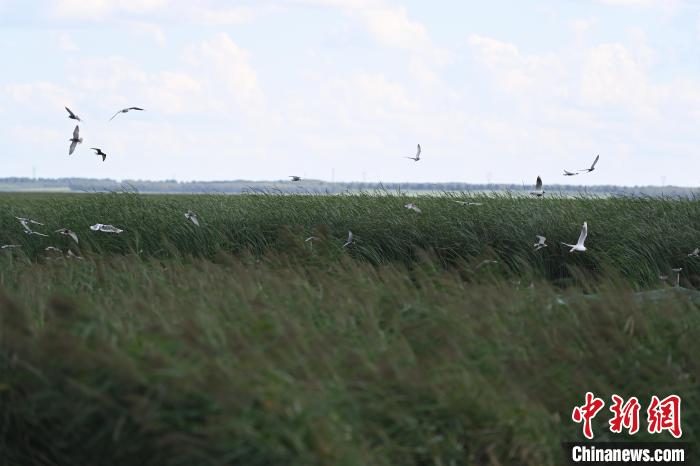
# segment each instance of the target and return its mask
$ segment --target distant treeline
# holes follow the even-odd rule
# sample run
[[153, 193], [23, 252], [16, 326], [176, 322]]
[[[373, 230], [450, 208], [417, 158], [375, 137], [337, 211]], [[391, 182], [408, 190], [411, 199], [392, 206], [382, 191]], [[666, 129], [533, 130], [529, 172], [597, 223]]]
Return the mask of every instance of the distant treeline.
[[[0, 179], [0, 191], [59, 191], [82, 192], [102, 192], [125, 191], [147, 193], [253, 193], [257, 192], [308, 193], [335, 194], [350, 191], [372, 191], [381, 190], [391, 192], [485, 192], [494, 191], [520, 193], [530, 192], [531, 186], [519, 184], [473, 184], [456, 182], [440, 183], [403, 183], [341, 182], [328, 182], [317, 180], [303, 180], [299, 182], [291, 182], [287, 180], [271, 181], [252, 181], [242, 180], [220, 181], [190, 181], [164, 180], [160, 181], [138, 180], [123, 180], [80, 178], [35, 179], [29, 178], [10, 177]], [[549, 193], [648, 196], [673, 196], [694, 197], [700, 193], [700, 188], [694, 188], [670, 186], [638, 186], [628, 187], [609, 185], [579, 186], [572, 185], [551, 185], [544, 187]]]

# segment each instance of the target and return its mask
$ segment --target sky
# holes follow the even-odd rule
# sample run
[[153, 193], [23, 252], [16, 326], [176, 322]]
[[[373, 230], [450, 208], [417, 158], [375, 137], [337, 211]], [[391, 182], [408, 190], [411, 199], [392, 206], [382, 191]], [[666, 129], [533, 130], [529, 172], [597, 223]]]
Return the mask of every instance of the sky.
[[[0, 0], [0, 176], [78, 177], [163, 180], [279, 180], [291, 175], [334, 181], [530, 183], [540, 174], [546, 183], [700, 186], [700, 0], [327, 0], [187, 1], [183, 0]], [[71, 157], [67, 149], [75, 122], [67, 118], [66, 105], [80, 116], [83, 142]], [[602, 157], [594, 173], [563, 178], [563, 170], [578, 170], [590, 165], [597, 153]], [[142, 106], [146, 111], [121, 114], [109, 123], [114, 112], [126, 106]], [[424, 150], [418, 163], [402, 157], [414, 156], [418, 142]], [[98, 146], [109, 155], [104, 163], [89, 148]]]

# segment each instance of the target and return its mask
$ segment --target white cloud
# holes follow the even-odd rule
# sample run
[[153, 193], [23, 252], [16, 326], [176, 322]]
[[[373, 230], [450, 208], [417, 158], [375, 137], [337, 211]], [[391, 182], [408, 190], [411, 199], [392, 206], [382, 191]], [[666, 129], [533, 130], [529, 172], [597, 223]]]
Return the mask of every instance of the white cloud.
[[155, 24], [150, 22], [132, 21], [130, 24], [131, 33], [139, 37], [148, 37], [160, 46], [164, 46], [167, 40], [164, 32], [162, 28]]
[[658, 92], [648, 81], [646, 70], [627, 48], [620, 44], [602, 44], [589, 50], [583, 65], [583, 73], [581, 83], [581, 99], [586, 104], [595, 106], [610, 105], [619, 105], [635, 111], [643, 115], [654, 114], [658, 100]]
[[[259, 85], [256, 72], [250, 64], [248, 52], [241, 48], [226, 33], [220, 33], [210, 40], [188, 47], [185, 53], [186, 61], [200, 70], [207, 70], [203, 73], [202, 80], [209, 83], [212, 91], [208, 96], [211, 105], [222, 109], [231, 104], [225, 97], [232, 98], [241, 108], [253, 110], [264, 103], [264, 95]], [[226, 92], [226, 96], [219, 95], [221, 86]]]
[[75, 42], [70, 34], [65, 32], [62, 32], [57, 35], [56, 40], [58, 46], [61, 51], [70, 53], [71, 52], [75, 52], [79, 50], [78, 46]]
[[547, 94], [554, 97], [567, 94], [565, 83], [561, 78], [565, 72], [563, 62], [553, 54], [539, 56], [522, 54], [514, 44], [503, 42], [489, 37], [472, 34], [469, 38], [469, 44], [474, 52], [476, 57], [495, 77], [498, 85], [508, 93], [519, 96], [536, 94], [540, 95]]
[[41, 81], [32, 83], [11, 83], [0, 86], [0, 97], [5, 96], [15, 103], [34, 108], [46, 108], [47, 106], [62, 107], [66, 105], [71, 105], [74, 100], [73, 94], [67, 89], [63, 87], [47, 81]]
[[167, 6], [170, 0], [55, 0], [53, 6], [52, 11], [55, 17], [77, 20], [95, 20], [102, 19], [115, 13], [143, 14]]

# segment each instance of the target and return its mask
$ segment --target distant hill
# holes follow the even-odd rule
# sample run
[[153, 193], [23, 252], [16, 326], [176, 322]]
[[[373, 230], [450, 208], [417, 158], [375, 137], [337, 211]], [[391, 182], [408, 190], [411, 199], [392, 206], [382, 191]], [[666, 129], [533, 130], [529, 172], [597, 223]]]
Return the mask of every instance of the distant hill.
[[[329, 182], [318, 180], [303, 180], [295, 183], [288, 180], [270, 181], [249, 181], [245, 180], [180, 182], [175, 180], [152, 181], [146, 180], [123, 180], [80, 178], [37, 179], [12, 177], [0, 179], [0, 192], [119, 192], [123, 191], [144, 193], [197, 194], [225, 193], [229, 194], [252, 193], [305, 193], [334, 194], [349, 192], [384, 190], [390, 192], [428, 193], [433, 192], [496, 192], [528, 193], [531, 187], [518, 184], [472, 184], [455, 182], [447, 183], [381, 183], [355, 182]], [[667, 196], [700, 197], [700, 188], [695, 188], [668, 186], [638, 186], [628, 187], [609, 185], [582, 186], [564, 185], [549, 185], [544, 188], [550, 193], [570, 195], [579, 194], [600, 195]]]

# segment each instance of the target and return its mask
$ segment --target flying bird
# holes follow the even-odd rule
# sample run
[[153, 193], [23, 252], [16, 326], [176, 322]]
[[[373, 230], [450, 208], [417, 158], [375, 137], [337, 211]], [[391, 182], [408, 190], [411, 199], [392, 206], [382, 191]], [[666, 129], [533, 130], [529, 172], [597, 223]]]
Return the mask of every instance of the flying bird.
[[74, 151], [77, 145], [78, 144], [83, 142], [83, 139], [79, 137], [79, 126], [76, 125], [76, 126], [73, 132], [73, 137], [68, 140], [72, 143], [71, 144], [69, 148], [69, 155], [71, 155]]
[[290, 177], [292, 182], [294, 182], [301, 181], [301, 177], [295, 175], [293, 176], [288, 176]]
[[93, 231], [99, 231], [109, 233], [119, 234], [123, 232], [123, 230], [116, 227], [112, 225], [98, 223], [89, 227]]
[[700, 257], [700, 248], [695, 248], [695, 249], [692, 253], [688, 254], [688, 257], [693, 257], [697, 258]]
[[405, 205], [405, 208], [415, 211], [417, 213], [422, 213], [422, 211], [416, 204], [412, 203], [409, 203]]
[[488, 260], [484, 260], [478, 264], [475, 268], [475, 270], [478, 270], [484, 266], [489, 265], [494, 265], [499, 263], [499, 261], [495, 260], [490, 260], [486, 259]]
[[348, 231], [348, 235], [347, 240], [343, 246], [343, 248], [344, 248], [353, 244], [354, 244], [353, 233], [350, 231]]
[[313, 246], [314, 242], [319, 240], [319, 238], [315, 236], [310, 236], [304, 240], [305, 243], [309, 243], [310, 249], [312, 252], [313, 250]]
[[21, 247], [21, 245], [9, 244], [5, 245], [0, 246], [0, 249], [4, 249], [2, 250], [8, 249], [12, 249]]
[[457, 200], [453, 201], [455, 202], [462, 205], [471, 206], [480, 206], [484, 204], [480, 202], [476, 202], [462, 201]]
[[100, 148], [90, 148], [95, 151], [96, 155], [102, 156], [103, 163], [106, 160], [107, 154], [103, 152]]
[[579, 174], [578, 172], [572, 172], [565, 170], [564, 171], [564, 176], [575, 176]]
[[573, 244], [561, 243], [571, 248], [570, 253], [576, 251], [583, 252], [587, 250], [584, 245], [587, 235], [588, 231], [587, 222], [584, 222], [582, 228], [578, 241], [574, 246]]
[[65, 236], [68, 236], [73, 239], [76, 243], [77, 244], [79, 244], [79, 240], [77, 234], [73, 231], [69, 229], [65, 228], [61, 228], [63, 229], [56, 230], [55, 233], [58, 233]]
[[536, 251], [548, 246], [546, 243], [546, 237], [540, 235], [536, 235], [538, 242], [534, 244], [534, 247]]
[[538, 176], [536, 181], [535, 190], [531, 192], [531, 194], [540, 197], [544, 196], [545, 192], [543, 189], [543, 184], [542, 180], [540, 176]]
[[422, 150], [420, 144], [418, 144], [417, 147], [417, 151], [415, 157], [404, 157], [413, 160], [416, 162], [420, 160], [420, 156], [422, 152]]
[[670, 269], [675, 273], [676, 273], [676, 287], [680, 287], [680, 276], [683, 269], [684, 268], [674, 268]]
[[72, 259], [83, 260], [83, 257], [77, 255], [70, 249], [68, 249], [66, 255], [67, 257]]
[[80, 117], [79, 117], [72, 111], [67, 107], [65, 107], [66, 110], [69, 114], [68, 118], [71, 119], [78, 121], [82, 121]]
[[187, 220], [189, 220], [195, 225], [199, 227], [200, 226], [197, 214], [190, 210], [191, 211], [186, 212], [184, 215]]
[[589, 173], [595, 170], [595, 167], [599, 160], [600, 156], [601, 155], [597, 155], [591, 167], [586, 169], [580, 170], [580, 172], [587, 172]]
[[20, 222], [24, 229], [25, 233], [29, 235], [48, 236], [48, 235], [38, 232], [35, 231], [31, 229], [30, 224], [43, 225], [43, 224], [34, 220], [28, 218], [16, 217]]
[[140, 111], [144, 111], [144, 109], [139, 107], [130, 107], [117, 111], [110, 119], [111, 122], [118, 114], [123, 113], [127, 113], [132, 110]]

